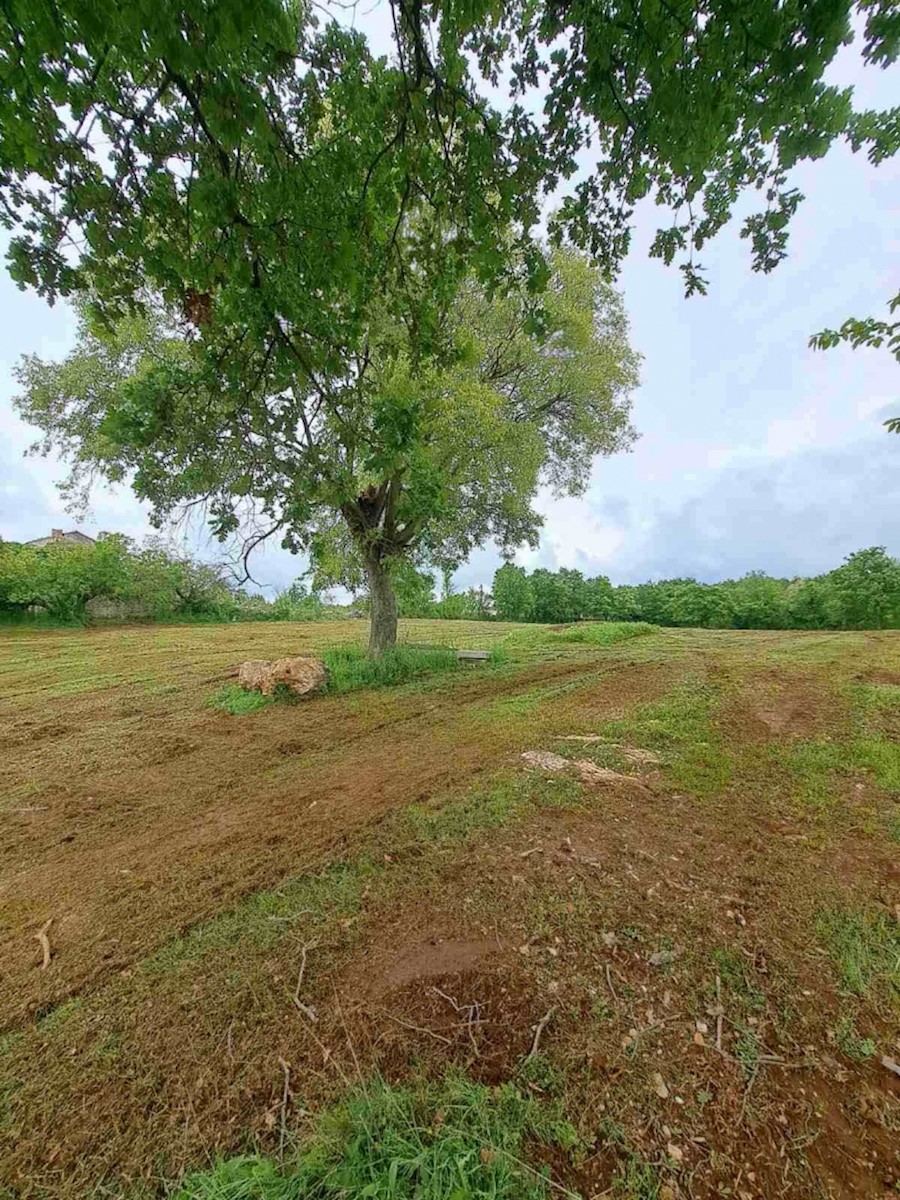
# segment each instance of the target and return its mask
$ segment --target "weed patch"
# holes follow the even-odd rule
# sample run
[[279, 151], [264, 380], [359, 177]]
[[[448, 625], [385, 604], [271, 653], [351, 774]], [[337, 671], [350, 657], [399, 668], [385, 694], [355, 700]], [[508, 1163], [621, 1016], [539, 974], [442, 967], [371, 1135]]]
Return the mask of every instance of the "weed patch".
[[[425, 647], [396, 646], [376, 659], [370, 658], [361, 646], [349, 645], [327, 650], [321, 655], [330, 675], [325, 690], [331, 693], [344, 693], [362, 689], [394, 686], [432, 674], [454, 670], [460, 667], [455, 649], [443, 646]], [[279, 685], [271, 697], [256, 691], [247, 691], [235, 684], [225, 684], [206, 700], [207, 705], [237, 716], [250, 714], [276, 703], [292, 703], [298, 700], [286, 686]], [[505, 650], [496, 646], [491, 651], [491, 662], [505, 662]]]
[[714, 950], [712, 956], [718, 974], [732, 996], [738, 1000], [744, 1008], [757, 1012], [765, 1008], [766, 997], [756, 984], [744, 960], [738, 951], [727, 947]]
[[496, 777], [487, 787], [477, 789], [461, 800], [446, 802], [440, 805], [422, 804], [410, 806], [399, 818], [406, 830], [396, 830], [396, 836], [411, 835], [418, 841], [463, 841], [476, 832], [497, 828], [511, 823], [532, 806], [575, 809], [582, 806], [583, 789], [576, 780], [559, 776], [523, 778], [516, 774]]
[[878, 786], [888, 791], [900, 792], [900, 745], [880, 738], [868, 737], [845, 743], [820, 741], [809, 741], [775, 751], [776, 759], [790, 768], [801, 783], [803, 799], [808, 803], [823, 805], [834, 799], [838, 780], [862, 773], [870, 774]]
[[900, 998], [900, 926], [885, 914], [835, 909], [823, 914], [819, 920], [817, 930], [825, 944], [835, 966], [844, 989], [854, 995], [862, 997], [871, 993], [885, 995], [897, 1002]]
[[711, 720], [718, 700], [718, 693], [713, 687], [695, 680], [687, 681], [661, 700], [638, 705], [628, 718], [606, 723], [602, 728], [603, 735], [611, 741], [662, 753], [669, 765], [669, 773], [676, 786], [698, 795], [709, 795], [721, 790], [729, 783], [732, 775], [732, 760]]
[[430, 674], [455, 670], [460, 667], [455, 649], [446, 646], [416, 647], [398, 645], [377, 658], [369, 658], [361, 646], [344, 646], [325, 651], [322, 657], [329, 672], [328, 692], [342, 693], [363, 688], [394, 686]]
[[856, 1062], [863, 1062], [872, 1057], [876, 1052], [876, 1043], [872, 1038], [861, 1036], [857, 1030], [854, 1020], [850, 1017], [845, 1015], [840, 1020], [835, 1031], [835, 1043], [839, 1050], [847, 1057]]
[[379, 1078], [354, 1094], [320, 1121], [316, 1136], [306, 1150], [280, 1167], [265, 1158], [247, 1157], [222, 1162], [211, 1171], [190, 1176], [177, 1194], [177, 1200], [338, 1200], [348, 1197], [367, 1197], [373, 1200], [468, 1200], [490, 1196], [493, 1200], [541, 1200], [550, 1194], [546, 1173], [531, 1168], [523, 1158], [526, 1139], [570, 1149], [578, 1139], [557, 1102], [540, 1101], [508, 1083], [494, 1089], [456, 1077], [432, 1086], [393, 1087]]
[[612, 1195], [620, 1200], [658, 1200], [661, 1186], [659, 1175], [655, 1167], [633, 1152], [629, 1152], [625, 1161], [618, 1169], [612, 1185]]
[[574, 625], [567, 629], [556, 632], [548, 631], [548, 642], [576, 643], [604, 647], [611, 646], [638, 637], [660, 632], [659, 626], [643, 622], [620, 623], [614, 622], [592, 622]]
[[246, 941], [263, 948], [275, 944], [290, 928], [291, 922], [302, 914], [311, 928], [331, 917], [340, 919], [355, 915], [359, 910], [364, 882], [380, 874], [381, 869], [364, 859], [351, 865], [339, 863], [316, 875], [304, 876], [289, 882], [275, 891], [257, 893], [244, 901], [236, 908], [192, 929], [182, 937], [170, 941], [142, 964], [141, 969], [149, 973], [173, 971], [194, 963], [208, 954], [227, 951]]
[[274, 703], [275, 697], [266, 696], [257, 691], [247, 691], [235, 684], [226, 684], [221, 687], [211, 696], [207, 698], [206, 703], [207, 707], [215, 708], [234, 716], [248, 715]]

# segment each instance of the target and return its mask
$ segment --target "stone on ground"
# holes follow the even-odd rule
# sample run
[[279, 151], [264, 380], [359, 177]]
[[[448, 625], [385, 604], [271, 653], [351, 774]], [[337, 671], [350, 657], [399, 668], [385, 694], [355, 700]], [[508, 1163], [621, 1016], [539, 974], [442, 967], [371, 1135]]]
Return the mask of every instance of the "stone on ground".
[[309, 694], [325, 684], [328, 676], [327, 669], [319, 659], [308, 656], [298, 656], [271, 661], [265, 660], [248, 660], [239, 666], [239, 685], [247, 691], [258, 691], [267, 696], [272, 696], [281, 684], [297, 696]]

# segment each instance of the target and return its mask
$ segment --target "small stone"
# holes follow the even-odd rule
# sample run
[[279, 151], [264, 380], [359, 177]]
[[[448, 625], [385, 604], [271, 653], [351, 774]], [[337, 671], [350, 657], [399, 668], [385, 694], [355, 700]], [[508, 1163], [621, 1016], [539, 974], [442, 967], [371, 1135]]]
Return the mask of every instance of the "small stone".
[[648, 961], [650, 965], [657, 967], [662, 967], [671, 966], [677, 955], [678, 949], [662, 949], [649, 956]]
[[659, 1072], [655, 1072], [652, 1077], [654, 1090], [658, 1097], [664, 1100], [669, 1099], [670, 1091], [662, 1076]]
[[671, 1141], [667, 1143], [667, 1153], [672, 1160], [679, 1164], [683, 1162], [684, 1158], [683, 1150], [677, 1145]]

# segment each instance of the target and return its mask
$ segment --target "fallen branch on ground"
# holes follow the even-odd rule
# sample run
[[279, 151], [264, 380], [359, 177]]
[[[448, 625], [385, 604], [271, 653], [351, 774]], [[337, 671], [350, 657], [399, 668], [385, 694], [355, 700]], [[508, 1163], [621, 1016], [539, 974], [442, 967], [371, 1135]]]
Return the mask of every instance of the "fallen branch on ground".
[[315, 942], [302, 947], [302, 955], [300, 968], [293, 998], [294, 1006], [310, 1020], [314, 1022], [317, 1020], [315, 1009], [301, 1001], [300, 996], [300, 992], [304, 977], [307, 963], [308, 951], [314, 948], [319, 944]]

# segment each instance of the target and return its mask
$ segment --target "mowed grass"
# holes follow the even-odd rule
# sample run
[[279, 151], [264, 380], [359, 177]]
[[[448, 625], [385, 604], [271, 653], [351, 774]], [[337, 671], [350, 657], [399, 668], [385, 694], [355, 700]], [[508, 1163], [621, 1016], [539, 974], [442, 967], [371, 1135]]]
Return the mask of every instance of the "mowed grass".
[[[900, 668], [900, 638], [650, 631], [599, 646], [542, 628], [465, 628], [449, 621], [404, 629], [406, 642], [500, 647], [501, 663], [368, 681], [357, 674], [363, 630], [347, 645], [348, 689], [295, 705], [264, 705], [250, 721], [229, 721], [203, 705], [233, 661], [283, 653], [262, 639], [238, 656], [232, 628], [187, 630], [142, 631], [145, 650], [61, 647], [48, 633], [48, 659], [20, 665], [4, 770], [28, 771], [38, 790], [15, 801], [4, 850], [25, 894], [45, 871], [47, 899], [10, 947], [30, 956], [20, 987], [37, 991], [63, 979], [97, 925], [115, 928], [119, 940], [98, 941], [74, 994], [13, 1011], [0, 1045], [0, 1183], [19, 1195], [245, 1200], [611, 1197], [639, 1200], [715, 1195], [880, 1195], [895, 1169], [900, 1110], [881, 1059], [898, 1056], [900, 1031], [892, 757], [896, 705], [869, 679]], [[108, 896], [142, 896], [147, 922], [155, 921], [168, 863], [177, 870], [178, 924], [156, 943], [103, 908]], [[159, 822], [135, 837], [117, 829], [118, 812], [153, 801]], [[571, 766], [548, 772], [521, 762], [523, 749], [563, 754]], [[139, 723], [162, 748], [133, 779]], [[200, 804], [185, 765], [201, 754], [212, 785]], [[50, 915], [53, 961], [43, 972], [34, 932]], [[849, 1153], [832, 1161], [824, 1130], [841, 1120]], [[335, 624], [309, 631], [306, 652], [335, 648]], [[93, 864], [75, 892], [65, 886], [77, 853]], [[193, 840], [169, 854], [168, 811]], [[68, 784], [60, 803], [42, 781], [45, 770]], [[71, 843], [47, 838], [50, 821], [77, 834]], [[111, 829], [117, 848], [105, 876], [102, 849]], [[81, 674], [100, 651], [103, 683]], [[612, 777], [582, 777], [584, 762], [612, 770]], [[124, 706], [130, 735], [117, 740]]]

